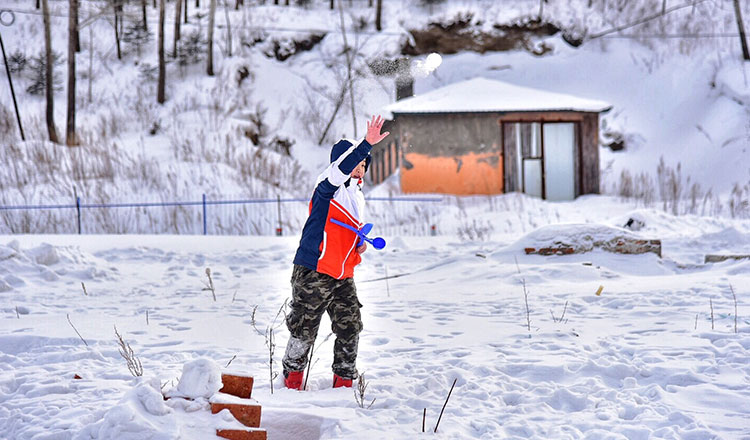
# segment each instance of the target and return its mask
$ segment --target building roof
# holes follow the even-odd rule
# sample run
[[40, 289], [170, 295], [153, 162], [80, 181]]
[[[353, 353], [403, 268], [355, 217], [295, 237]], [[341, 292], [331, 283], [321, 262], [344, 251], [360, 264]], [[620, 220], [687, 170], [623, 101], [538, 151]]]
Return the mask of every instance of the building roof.
[[604, 101], [581, 98], [575, 96], [519, 86], [504, 82], [477, 77], [473, 79], [456, 83], [416, 96], [404, 99], [385, 107], [386, 111], [398, 114], [431, 113], [494, 112], [562, 111], [599, 112], [608, 111], [612, 106]]

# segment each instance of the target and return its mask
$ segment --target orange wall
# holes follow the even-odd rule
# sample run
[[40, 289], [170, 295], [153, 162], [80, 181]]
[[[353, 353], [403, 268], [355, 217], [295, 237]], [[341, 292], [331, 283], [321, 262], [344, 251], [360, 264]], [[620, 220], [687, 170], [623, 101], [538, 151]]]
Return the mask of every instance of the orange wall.
[[503, 190], [502, 157], [498, 152], [480, 154], [472, 153], [455, 157], [433, 157], [416, 153], [408, 153], [403, 157], [414, 166], [409, 170], [402, 166], [400, 171], [401, 175], [401, 188], [404, 193], [439, 193], [460, 195], [487, 194], [500, 194]]

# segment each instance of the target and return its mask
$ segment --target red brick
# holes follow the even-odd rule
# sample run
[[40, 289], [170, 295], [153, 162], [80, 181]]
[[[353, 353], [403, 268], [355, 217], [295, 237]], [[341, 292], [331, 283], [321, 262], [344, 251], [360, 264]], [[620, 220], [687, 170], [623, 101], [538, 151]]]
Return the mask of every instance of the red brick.
[[228, 409], [233, 416], [242, 424], [249, 427], [260, 427], [261, 411], [261, 406], [256, 404], [240, 404], [218, 403], [211, 403], [211, 410], [213, 415], [224, 409]]
[[267, 440], [267, 434], [265, 430], [254, 430], [250, 431], [242, 430], [216, 430], [216, 436], [231, 440]]
[[226, 374], [222, 374], [222, 380], [223, 386], [220, 390], [220, 392], [243, 398], [251, 398], [254, 380], [253, 377], [248, 377]]

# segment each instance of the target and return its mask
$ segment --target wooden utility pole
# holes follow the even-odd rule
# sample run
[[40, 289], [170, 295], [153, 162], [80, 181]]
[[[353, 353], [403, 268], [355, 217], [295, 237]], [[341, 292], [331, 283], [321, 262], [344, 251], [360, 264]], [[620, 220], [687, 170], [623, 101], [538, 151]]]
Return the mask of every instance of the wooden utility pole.
[[46, 122], [50, 141], [54, 143], [59, 143], [54, 121], [53, 70], [53, 60], [51, 44], [51, 29], [48, 0], [42, 0], [43, 19], [44, 25], [45, 51], [46, 66], [45, 67], [45, 84], [46, 106]]
[[66, 137], [66, 145], [70, 146], [74, 146], [78, 144], [75, 128], [76, 90], [76, 64], [75, 64], [78, 29], [77, 16], [78, 4], [78, 0], [69, 0], [69, 21], [68, 64], [68, 79], [67, 102]]
[[750, 51], [748, 47], [741, 11], [740, 4], [739, 0], [733, 0], [736, 19], [739, 31], [739, 35], [741, 43], [743, 55], [743, 59], [746, 61], [750, 61]]
[[157, 93], [157, 102], [162, 105], [165, 101], [165, 82], [166, 68], [164, 52], [164, 37], [165, 15], [165, 0], [159, 0], [159, 18], [158, 41], [158, 59], [159, 67]]
[[214, 26], [215, 18], [216, 0], [210, 0], [209, 21], [208, 31], [207, 64], [207, 76], [214, 76], [213, 61], [213, 42]]

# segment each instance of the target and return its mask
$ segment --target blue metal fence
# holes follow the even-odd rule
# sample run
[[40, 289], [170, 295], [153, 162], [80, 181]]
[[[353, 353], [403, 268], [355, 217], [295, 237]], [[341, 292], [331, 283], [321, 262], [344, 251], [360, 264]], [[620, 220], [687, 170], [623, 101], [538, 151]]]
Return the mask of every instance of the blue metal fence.
[[[203, 193], [201, 200], [191, 201], [156, 202], [106, 203], [84, 203], [80, 197], [75, 197], [75, 203], [67, 204], [52, 204], [0, 206], [0, 213], [16, 212], [27, 213], [42, 210], [52, 211], [75, 210], [75, 227], [78, 234], [85, 233], [83, 211], [99, 209], [108, 210], [127, 208], [165, 208], [200, 207], [200, 221], [203, 236], [209, 234], [210, 207], [233, 206], [244, 206], [241, 215], [247, 217], [255, 211], [257, 218], [263, 218], [263, 225], [275, 224], [274, 233], [279, 236], [291, 233], [298, 233], [306, 217], [309, 199], [297, 198], [280, 198], [221, 200], [211, 200]], [[393, 233], [398, 232], [416, 235], [426, 235], [435, 232], [435, 225], [433, 220], [436, 216], [443, 198], [439, 197], [368, 197], [368, 212], [372, 213], [380, 231]], [[9, 232], [46, 233], [59, 230], [51, 229], [33, 231], [26, 227], [14, 225], [14, 219], [7, 215], [3, 215], [0, 231], [6, 228]], [[214, 229], [223, 231], [232, 230], [240, 232], [242, 227], [231, 228], [221, 224], [221, 213], [217, 213], [214, 218], [217, 225]], [[260, 235], [265, 231], [272, 232], [256, 223], [252, 231], [245, 225], [245, 234]], [[420, 219], [425, 222], [422, 228], [415, 226], [415, 221]], [[101, 228], [93, 233], [119, 232]], [[248, 211], [246, 206], [255, 206], [254, 211]], [[189, 218], [186, 224], [193, 224]], [[175, 227], [176, 232], [180, 233], [179, 228]], [[275, 208], [274, 213], [268, 208]]]

